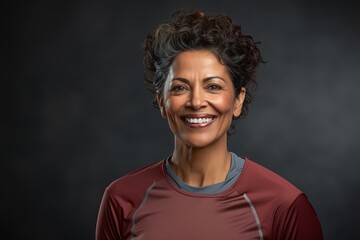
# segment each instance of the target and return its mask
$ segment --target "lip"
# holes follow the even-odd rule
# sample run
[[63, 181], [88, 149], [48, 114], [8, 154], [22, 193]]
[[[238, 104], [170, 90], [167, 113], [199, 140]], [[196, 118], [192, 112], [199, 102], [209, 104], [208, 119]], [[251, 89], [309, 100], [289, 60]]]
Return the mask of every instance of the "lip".
[[[181, 117], [181, 118], [186, 125], [192, 128], [202, 128], [210, 126], [214, 121], [216, 118], [216, 116], [211, 114], [186, 114]], [[198, 123], [191, 123], [185, 120], [187, 118], [198, 118], [196, 119], [205, 118], [212, 118], [212, 121], [208, 122]]]

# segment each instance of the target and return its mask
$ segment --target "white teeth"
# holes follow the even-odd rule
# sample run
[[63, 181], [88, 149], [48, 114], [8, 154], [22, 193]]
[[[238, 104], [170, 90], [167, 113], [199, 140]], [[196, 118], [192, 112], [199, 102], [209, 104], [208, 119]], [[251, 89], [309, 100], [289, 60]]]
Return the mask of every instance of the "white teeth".
[[212, 121], [214, 119], [212, 118], [185, 118], [185, 121], [191, 123], [201, 123], [199, 124], [203, 123], [207, 123]]

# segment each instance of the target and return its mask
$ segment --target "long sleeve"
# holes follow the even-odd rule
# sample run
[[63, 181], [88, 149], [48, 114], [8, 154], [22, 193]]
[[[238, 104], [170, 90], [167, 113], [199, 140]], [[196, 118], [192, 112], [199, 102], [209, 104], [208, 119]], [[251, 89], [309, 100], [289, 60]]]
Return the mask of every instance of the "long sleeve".
[[98, 215], [96, 227], [96, 240], [121, 240], [121, 226], [122, 220], [119, 218], [122, 216], [121, 209], [118, 204], [109, 192], [109, 189], [106, 189], [103, 196]]
[[274, 239], [290, 240], [298, 240], [302, 239], [311, 240], [322, 240], [323, 236], [322, 229], [318, 218], [312, 206], [305, 195], [301, 193], [288, 208], [284, 213], [279, 214], [278, 218], [274, 220], [274, 225], [275, 229], [273, 231], [274, 235]]

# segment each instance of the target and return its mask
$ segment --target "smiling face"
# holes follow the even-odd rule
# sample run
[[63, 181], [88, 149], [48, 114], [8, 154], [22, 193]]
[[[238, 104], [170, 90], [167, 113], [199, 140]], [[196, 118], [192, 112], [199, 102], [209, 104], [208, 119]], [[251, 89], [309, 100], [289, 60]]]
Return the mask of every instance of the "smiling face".
[[227, 69], [212, 52], [204, 50], [184, 51], [176, 57], [170, 69], [169, 74], [165, 83], [163, 94], [158, 94], [158, 101], [163, 117], [167, 118], [170, 127], [175, 136], [176, 141], [184, 144], [188, 146], [199, 148], [222, 142], [226, 144], [227, 135], [227, 131], [230, 126], [233, 116], [239, 116], [245, 95], [245, 89], [242, 90], [239, 96], [235, 96], [233, 84]]

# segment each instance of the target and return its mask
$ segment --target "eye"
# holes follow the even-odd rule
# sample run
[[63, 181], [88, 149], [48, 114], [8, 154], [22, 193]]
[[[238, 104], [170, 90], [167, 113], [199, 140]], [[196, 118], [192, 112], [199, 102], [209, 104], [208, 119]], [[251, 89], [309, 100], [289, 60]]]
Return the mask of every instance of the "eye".
[[211, 84], [207, 86], [207, 89], [212, 91], [217, 90], [221, 90], [222, 88], [222, 87], [216, 84]]
[[176, 85], [174, 86], [169, 90], [172, 92], [179, 92], [187, 90], [186, 89], [184, 86], [180, 85]]

